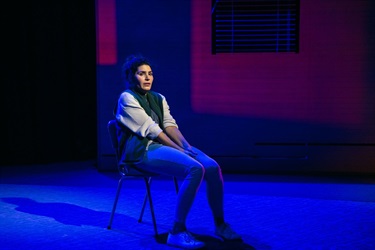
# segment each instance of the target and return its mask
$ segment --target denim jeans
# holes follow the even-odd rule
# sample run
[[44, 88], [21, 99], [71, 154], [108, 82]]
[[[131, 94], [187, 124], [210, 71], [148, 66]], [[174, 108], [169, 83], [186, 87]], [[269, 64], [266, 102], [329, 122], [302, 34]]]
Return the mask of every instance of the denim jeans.
[[193, 203], [194, 199], [203, 179], [206, 181], [207, 191], [207, 197], [210, 208], [213, 214], [214, 218], [223, 217], [223, 180], [221, 170], [217, 162], [198, 149], [197, 148], [193, 148], [196, 153], [199, 153], [194, 158], [186, 154], [171, 147], [158, 144], [151, 144], [148, 148], [143, 161], [138, 167], [147, 171], [164, 175], [174, 176], [184, 180], [180, 188], [177, 198], [177, 202], [175, 214], [175, 222], [185, 223], [188, 214]]

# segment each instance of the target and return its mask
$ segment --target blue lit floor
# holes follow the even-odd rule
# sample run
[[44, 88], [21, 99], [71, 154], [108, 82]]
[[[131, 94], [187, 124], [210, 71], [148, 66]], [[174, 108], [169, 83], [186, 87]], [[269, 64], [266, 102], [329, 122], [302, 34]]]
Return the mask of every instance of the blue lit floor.
[[[109, 219], [118, 179], [117, 173], [104, 173], [98, 172], [92, 162], [75, 162], [47, 165], [2, 167], [0, 183], [0, 249], [174, 249], [165, 245], [166, 233], [169, 229], [172, 221], [176, 196], [171, 178], [158, 178], [153, 181], [152, 192], [160, 237], [157, 241], [153, 236], [153, 229], [149, 212], [147, 208], [142, 223], [137, 222], [139, 213], [145, 192], [143, 180], [131, 178], [125, 181], [111, 231], [106, 228]], [[210, 212], [206, 201], [204, 184], [200, 189], [188, 219], [188, 228], [208, 245], [205, 249], [375, 249], [375, 180], [370, 178], [324, 177], [253, 175], [234, 175], [224, 174], [226, 219], [243, 237], [243, 242], [221, 242], [213, 236], [213, 224]]]

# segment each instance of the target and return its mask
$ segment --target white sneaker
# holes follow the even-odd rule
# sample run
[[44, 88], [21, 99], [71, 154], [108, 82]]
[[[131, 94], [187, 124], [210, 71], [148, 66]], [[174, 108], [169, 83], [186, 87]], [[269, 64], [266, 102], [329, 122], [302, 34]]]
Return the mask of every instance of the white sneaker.
[[167, 240], [167, 244], [171, 246], [188, 249], [196, 249], [201, 248], [205, 246], [205, 243], [196, 239], [195, 238], [190, 232], [186, 231], [180, 233], [174, 234], [169, 233]]
[[229, 224], [225, 223], [218, 227], [216, 227], [215, 234], [220, 237], [224, 240], [240, 240], [243, 238], [238, 234], [231, 228]]

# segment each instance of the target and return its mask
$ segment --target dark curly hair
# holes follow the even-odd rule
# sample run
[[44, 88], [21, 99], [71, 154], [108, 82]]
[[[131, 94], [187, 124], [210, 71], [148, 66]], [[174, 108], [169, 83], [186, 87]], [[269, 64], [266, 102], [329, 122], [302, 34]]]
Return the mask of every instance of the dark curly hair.
[[137, 81], [135, 77], [135, 74], [139, 66], [146, 65], [150, 66], [151, 68], [151, 64], [148, 59], [141, 55], [132, 55], [128, 57], [127, 57], [122, 67], [122, 74], [124, 78], [125, 83], [127, 87], [132, 87], [136, 85]]

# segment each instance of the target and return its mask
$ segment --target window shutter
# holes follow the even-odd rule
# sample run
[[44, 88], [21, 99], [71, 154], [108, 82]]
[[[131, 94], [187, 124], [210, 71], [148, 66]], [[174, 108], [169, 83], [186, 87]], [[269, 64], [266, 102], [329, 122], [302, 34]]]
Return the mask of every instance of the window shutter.
[[232, 53], [255, 52], [298, 52], [299, 48], [299, 0], [212, 0], [212, 53]]

